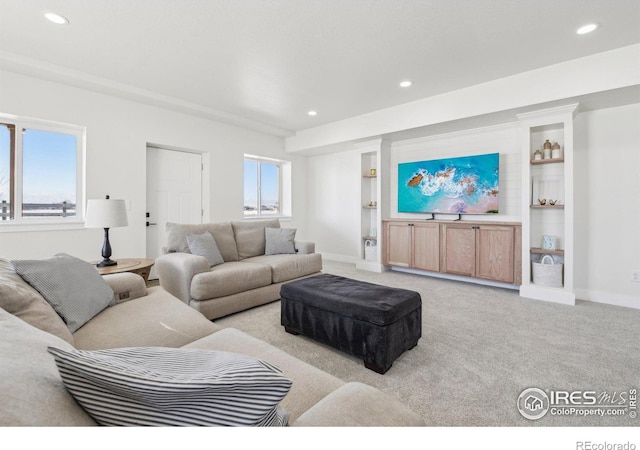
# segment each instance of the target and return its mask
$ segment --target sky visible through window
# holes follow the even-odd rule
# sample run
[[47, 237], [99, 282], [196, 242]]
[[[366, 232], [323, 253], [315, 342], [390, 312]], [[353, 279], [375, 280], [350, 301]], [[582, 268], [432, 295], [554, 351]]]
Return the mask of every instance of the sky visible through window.
[[0, 125], [0, 201], [9, 201], [10, 161], [10, 133], [8, 127], [4, 125]]
[[75, 204], [76, 200], [76, 137], [71, 135], [27, 129], [23, 135], [23, 203], [60, 203], [64, 201]]
[[[274, 208], [279, 209], [279, 183], [280, 171], [278, 165], [266, 162], [260, 162], [261, 196], [261, 202], [263, 209], [268, 208]], [[244, 165], [244, 201], [245, 211], [249, 208], [257, 209], [258, 184], [258, 162], [254, 160], [245, 160]], [[267, 210], [262, 212], [269, 212]]]
[[[22, 175], [23, 185], [23, 203], [60, 203], [64, 201], [75, 204], [76, 200], [76, 137], [72, 135], [28, 129], [23, 134], [23, 170]], [[0, 126], [0, 200], [9, 200], [10, 180], [10, 134], [7, 126]]]

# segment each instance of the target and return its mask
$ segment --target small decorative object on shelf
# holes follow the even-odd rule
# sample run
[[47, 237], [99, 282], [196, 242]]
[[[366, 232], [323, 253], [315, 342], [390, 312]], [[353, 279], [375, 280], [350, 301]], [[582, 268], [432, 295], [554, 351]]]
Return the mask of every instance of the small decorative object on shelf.
[[542, 248], [546, 250], [555, 250], [556, 248], [556, 236], [548, 235], [544, 235], [543, 238], [543, 243]]
[[556, 204], [557, 200], [551, 200], [550, 198], [549, 203], [552, 207], [553, 206]]
[[544, 154], [544, 159], [550, 159], [551, 157], [551, 153], [552, 145], [548, 139], [547, 139], [544, 144], [543, 148]]
[[371, 227], [370, 229], [369, 236], [374, 238], [377, 237], [377, 228], [375, 227]]
[[538, 199], [538, 201], [539, 205], [543, 206], [546, 205], [546, 201], [548, 200], [544, 199]]
[[561, 158], [561, 146], [557, 143], [559, 142], [554, 142], [553, 146], [552, 144], [551, 155], [552, 159], [557, 159]]
[[540, 150], [538, 149], [536, 149], [535, 153], [534, 151], [533, 159], [536, 161], [538, 161], [542, 159], [542, 154]]
[[375, 176], [376, 174], [376, 169], [370, 169], [370, 174], [371, 176]]

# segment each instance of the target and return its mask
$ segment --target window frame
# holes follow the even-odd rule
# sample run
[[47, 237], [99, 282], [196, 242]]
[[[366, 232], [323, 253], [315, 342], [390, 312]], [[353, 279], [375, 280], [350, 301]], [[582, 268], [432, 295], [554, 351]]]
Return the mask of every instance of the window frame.
[[[291, 218], [291, 202], [290, 197], [291, 187], [291, 162], [277, 159], [245, 154], [243, 160], [243, 218], [247, 220], [256, 220], [272, 218]], [[262, 207], [261, 178], [261, 164], [264, 163], [278, 166], [279, 175], [278, 178], [278, 203], [279, 209], [278, 214], [262, 214], [261, 205]], [[247, 161], [257, 162], [257, 211], [256, 215], [246, 215], [244, 207], [246, 192], [244, 191], [245, 165]]]
[[[14, 128], [11, 134], [10, 153], [11, 166], [10, 181], [10, 200], [13, 204], [12, 206], [13, 220], [0, 220], [0, 232], [37, 231], [79, 228], [83, 228], [86, 196], [86, 127], [82, 126], [0, 113], [0, 123]], [[76, 138], [76, 195], [75, 216], [66, 216], [22, 217], [23, 195], [23, 129], [72, 135]]]

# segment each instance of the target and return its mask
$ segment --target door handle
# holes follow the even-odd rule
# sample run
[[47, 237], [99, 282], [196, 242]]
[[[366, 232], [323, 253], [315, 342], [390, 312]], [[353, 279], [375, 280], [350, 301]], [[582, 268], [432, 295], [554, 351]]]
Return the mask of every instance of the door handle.
[[[157, 223], [151, 223], [148, 221], [146, 221], [146, 226], [148, 227], [152, 225], [157, 225]], [[146, 212], [146, 217], [147, 219], [150, 218], [150, 213], [148, 212]]]

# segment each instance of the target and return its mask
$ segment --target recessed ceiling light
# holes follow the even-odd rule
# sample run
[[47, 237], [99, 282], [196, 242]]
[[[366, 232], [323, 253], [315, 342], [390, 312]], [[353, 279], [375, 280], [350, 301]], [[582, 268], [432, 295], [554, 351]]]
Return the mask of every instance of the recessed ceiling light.
[[308, 115], [311, 116], [316, 116], [317, 114], [318, 113], [314, 110], [310, 110], [309, 112], [308, 110]]
[[595, 23], [591, 23], [591, 24], [584, 25], [577, 29], [576, 33], [580, 35], [586, 34], [592, 32], [598, 28], [600, 24]]
[[43, 14], [45, 18], [53, 23], [61, 25], [68, 24], [69, 20], [63, 16], [60, 15], [55, 13], [48, 12]]
[[408, 80], [406, 80], [399, 83], [400, 87], [407, 88], [405, 87], [410, 87], [412, 84], [412, 82]]

